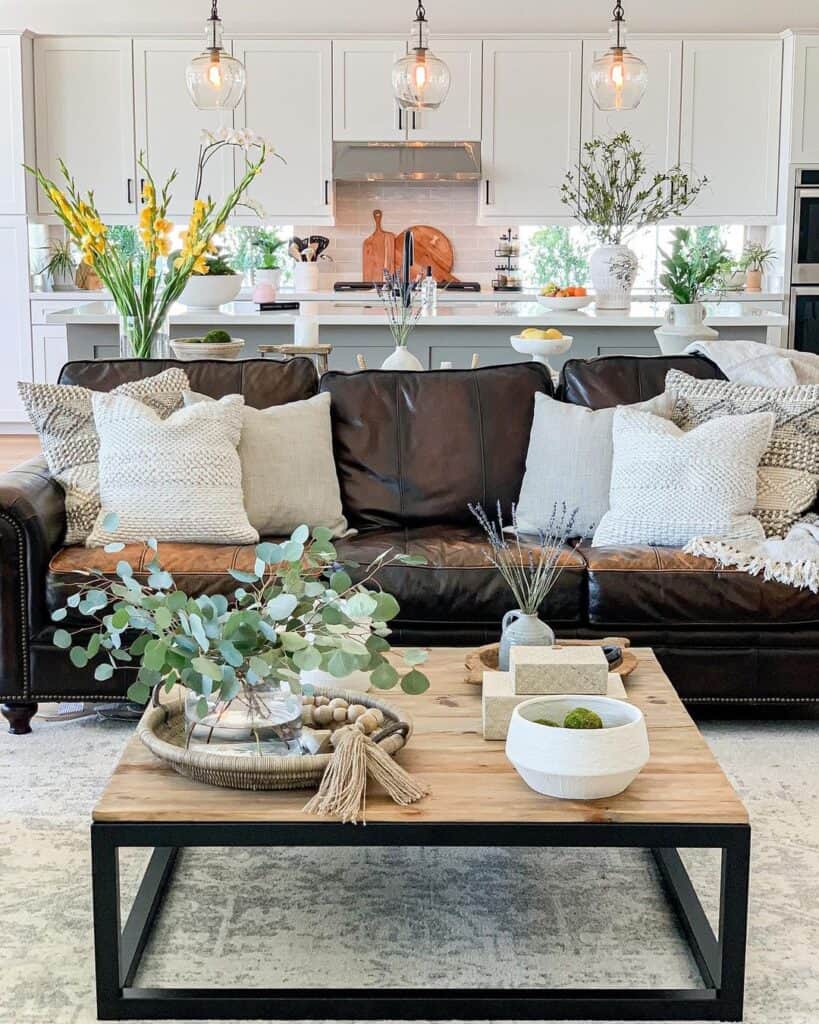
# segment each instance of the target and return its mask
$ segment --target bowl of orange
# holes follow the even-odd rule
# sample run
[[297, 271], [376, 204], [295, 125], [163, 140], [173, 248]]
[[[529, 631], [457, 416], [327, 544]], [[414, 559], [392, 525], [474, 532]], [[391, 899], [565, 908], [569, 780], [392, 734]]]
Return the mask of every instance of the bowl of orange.
[[540, 290], [539, 301], [545, 308], [554, 310], [571, 311], [578, 310], [590, 304], [592, 300], [584, 286], [571, 285], [563, 288], [551, 283]]

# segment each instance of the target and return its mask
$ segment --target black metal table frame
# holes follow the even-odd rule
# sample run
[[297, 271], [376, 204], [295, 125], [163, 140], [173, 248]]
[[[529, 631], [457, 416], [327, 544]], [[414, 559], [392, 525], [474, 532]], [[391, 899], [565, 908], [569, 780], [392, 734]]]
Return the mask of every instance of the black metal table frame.
[[[363, 828], [333, 823], [96, 823], [91, 828], [97, 1008], [100, 1020], [166, 1019], [207, 1020], [243, 1019], [560, 1020], [742, 1020], [750, 856], [750, 827], [741, 824], [495, 823], [372, 823]], [[583, 847], [650, 848], [704, 983], [696, 989], [497, 989], [280, 989], [134, 988], [138, 968], [181, 848], [221, 847], [336, 846], [515, 847]], [[719, 938], [715, 935], [677, 850], [688, 848], [721, 849]], [[122, 848], [153, 848], [153, 852], [125, 925], [121, 926], [118, 850]]]

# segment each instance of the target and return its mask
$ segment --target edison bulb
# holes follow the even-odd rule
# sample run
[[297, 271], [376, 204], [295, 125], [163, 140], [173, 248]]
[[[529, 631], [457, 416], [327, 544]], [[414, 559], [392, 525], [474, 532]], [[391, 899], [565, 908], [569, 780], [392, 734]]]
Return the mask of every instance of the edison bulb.
[[392, 76], [393, 89], [399, 105], [405, 109], [437, 109], [447, 97], [451, 83], [451, 77], [449, 69], [445, 62], [426, 49], [419, 49], [402, 58], [394, 65]]
[[590, 89], [595, 103], [599, 109], [617, 111], [635, 109], [643, 98], [648, 84], [648, 73], [645, 63], [625, 48], [612, 47], [593, 62], [589, 78]]

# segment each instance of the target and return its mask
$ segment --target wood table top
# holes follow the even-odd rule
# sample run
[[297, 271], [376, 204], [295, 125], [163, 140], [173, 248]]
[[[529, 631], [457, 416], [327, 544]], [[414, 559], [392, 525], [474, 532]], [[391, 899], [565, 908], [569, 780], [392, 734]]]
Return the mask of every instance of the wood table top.
[[[634, 649], [640, 664], [625, 683], [629, 700], [645, 712], [652, 755], [647, 766], [625, 792], [612, 798], [590, 801], [571, 801], [542, 796], [529, 789], [506, 758], [504, 741], [483, 741], [480, 687], [466, 683], [465, 648], [432, 648], [425, 670], [431, 681], [430, 691], [419, 697], [387, 692], [384, 699], [406, 710], [415, 727], [408, 746], [398, 754], [398, 762], [430, 787], [431, 794], [415, 805], [400, 808], [378, 790], [368, 793], [366, 815], [368, 822], [433, 823], [578, 823], [745, 824], [749, 820], [745, 809], [650, 649]], [[302, 811], [312, 791], [247, 792], [207, 786], [182, 777], [156, 759], [135, 736], [128, 744], [92, 816], [95, 822], [319, 822]]]

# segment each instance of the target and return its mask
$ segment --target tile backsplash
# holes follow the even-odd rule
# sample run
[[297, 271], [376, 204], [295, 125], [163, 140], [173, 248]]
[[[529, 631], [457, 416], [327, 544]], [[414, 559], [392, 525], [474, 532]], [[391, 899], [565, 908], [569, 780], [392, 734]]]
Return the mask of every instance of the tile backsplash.
[[328, 253], [334, 262], [322, 262], [322, 284], [328, 286], [337, 280], [362, 280], [362, 242], [374, 231], [373, 210], [383, 210], [383, 229], [397, 234], [414, 225], [426, 224], [441, 230], [452, 242], [455, 259], [453, 273], [463, 280], [473, 280], [488, 285], [494, 275], [494, 251], [497, 247], [500, 230], [497, 226], [477, 226], [479, 184], [432, 184], [420, 183], [340, 183], [336, 184], [335, 227], [329, 228], [301, 224], [294, 227], [297, 235], [322, 234], [332, 239]]

